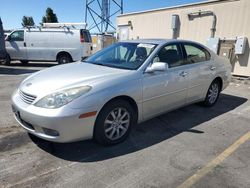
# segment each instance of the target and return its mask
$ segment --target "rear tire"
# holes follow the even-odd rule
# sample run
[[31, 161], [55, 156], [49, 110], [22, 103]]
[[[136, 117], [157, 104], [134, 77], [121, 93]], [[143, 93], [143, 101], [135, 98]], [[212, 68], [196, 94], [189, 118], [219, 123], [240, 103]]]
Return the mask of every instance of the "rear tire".
[[60, 64], [64, 64], [72, 62], [72, 59], [69, 54], [65, 53], [63, 53], [59, 55], [57, 59], [58, 63]]
[[221, 85], [219, 81], [218, 80], [214, 80], [211, 84], [207, 92], [207, 94], [205, 100], [203, 101], [203, 105], [209, 107], [211, 107], [215, 105], [219, 97], [221, 89]]
[[20, 61], [23, 65], [27, 65], [29, 61], [27, 60], [20, 60]]
[[11, 59], [9, 55], [7, 54], [6, 53], [6, 57], [2, 64], [8, 66], [11, 64]]
[[128, 137], [132, 127], [136, 124], [136, 116], [137, 118], [135, 111], [129, 103], [123, 100], [115, 100], [111, 102], [107, 104], [106, 104], [100, 112], [96, 120], [94, 132], [94, 138], [99, 144], [106, 145], [110, 145], [117, 144], [123, 141]]

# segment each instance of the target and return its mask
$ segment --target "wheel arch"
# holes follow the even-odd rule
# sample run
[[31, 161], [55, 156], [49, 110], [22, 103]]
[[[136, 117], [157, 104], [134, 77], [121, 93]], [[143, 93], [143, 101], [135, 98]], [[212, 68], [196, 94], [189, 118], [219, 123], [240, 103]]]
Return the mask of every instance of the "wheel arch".
[[58, 61], [58, 59], [61, 55], [65, 55], [66, 53], [70, 58], [72, 62], [73, 60], [72, 56], [69, 52], [65, 51], [61, 51], [57, 53], [56, 57], [56, 61]]
[[223, 86], [223, 79], [219, 76], [218, 76], [212, 81], [215, 82], [213, 81], [218, 81], [220, 84], [220, 92], [222, 90]]
[[114, 97], [106, 102], [102, 107], [100, 111], [107, 105], [112, 102], [116, 100], [122, 100], [128, 102], [135, 111], [136, 113], [136, 117], [138, 120], [138, 115], [139, 111], [138, 106], [135, 100], [131, 97], [127, 95], [121, 95]]
[[138, 117], [139, 113], [138, 105], [137, 104], [133, 98], [127, 95], [120, 95], [115, 97], [114, 97], [107, 101], [101, 108], [98, 113], [96, 117], [95, 123], [93, 131], [93, 135], [94, 135], [96, 124], [96, 122], [100, 113], [104, 107], [110, 103], [115, 101], [118, 100], [122, 100], [128, 102], [135, 111], [136, 115], [136, 121], [138, 121]]

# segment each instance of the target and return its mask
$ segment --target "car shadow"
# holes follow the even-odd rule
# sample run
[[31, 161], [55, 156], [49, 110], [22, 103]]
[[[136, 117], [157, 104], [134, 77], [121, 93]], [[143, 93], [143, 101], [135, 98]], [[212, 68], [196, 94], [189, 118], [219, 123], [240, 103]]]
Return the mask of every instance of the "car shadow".
[[48, 68], [57, 65], [54, 63], [38, 63], [34, 62], [36, 63], [29, 63], [25, 65], [24, 65], [20, 63], [11, 63], [11, 65], [7, 66], [2, 65], [1, 67], [0, 65], [0, 74], [5, 75], [15, 75], [28, 74], [33, 73], [40, 70], [44, 68]]
[[22, 67], [51, 67], [59, 64], [55, 63], [56, 62], [46, 62], [42, 63], [36, 62], [30, 62], [26, 64], [16, 63], [11, 63], [10, 66], [13, 67], [17, 67], [15, 66]]
[[39, 69], [30, 69], [16, 68], [2, 67], [1, 65], [0, 70], [0, 74], [3, 75], [17, 75], [26, 74], [33, 73], [37, 71], [39, 71]]
[[238, 107], [247, 101], [248, 99], [225, 94], [221, 94], [220, 98], [215, 106], [210, 108], [206, 108], [200, 105], [195, 104], [170, 112], [138, 125], [133, 129], [128, 139], [118, 145], [110, 146], [102, 146], [96, 143], [92, 140], [90, 140], [64, 144], [45, 141], [34, 136], [30, 136], [34, 143], [43, 150], [59, 158], [70, 161], [85, 162], [91, 162], [100, 161], [124, 155], [144, 149], [173, 137], [183, 132], [188, 132], [191, 134], [203, 134], [204, 132], [194, 128], [197, 126], [212, 119], [230, 111]]

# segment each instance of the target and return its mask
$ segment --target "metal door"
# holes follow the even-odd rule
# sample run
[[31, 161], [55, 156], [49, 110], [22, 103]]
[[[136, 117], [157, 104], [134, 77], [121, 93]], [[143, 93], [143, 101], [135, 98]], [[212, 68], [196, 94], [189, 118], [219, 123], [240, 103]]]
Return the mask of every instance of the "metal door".
[[169, 69], [168, 71], [161, 73], [161, 72], [150, 74], [145, 74], [143, 80], [143, 112], [144, 118], [148, 119], [149, 118], [155, 115], [178, 107], [184, 105], [186, 101], [188, 82], [188, 75], [184, 75], [183, 67], [177, 67], [179, 68]]
[[188, 69], [189, 78], [188, 89], [187, 102], [190, 103], [197, 101], [205, 97], [208, 88], [212, 81], [213, 77], [214, 69], [217, 67], [213, 66], [213, 61], [208, 51], [202, 47], [196, 44], [186, 43], [183, 44], [183, 48], [185, 59], [185, 63]]
[[7, 39], [5, 44], [6, 46], [7, 53], [8, 53], [11, 59], [22, 60], [26, 60], [27, 58], [27, 54], [25, 38], [24, 31], [22, 30], [17, 30], [19, 31], [15, 31], [9, 35]]
[[120, 26], [119, 29], [119, 39], [120, 41], [124, 40], [128, 40], [129, 38], [129, 26]]
[[143, 113], [145, 120], [151, 117], [164, 112], [181, 106], [185, 104], [187, 95], [188, 83], [188, 72], [187, 67], [183, 63], [183, 56], [179, 44], [169, 44], [160, 49], [159, 51], [152, 61], [153, 62], [158, 62], [167, 63], [169, 67], [166, 71], [162, 72], [159, 71], [151, 73], [144, 73], [143, 78]]

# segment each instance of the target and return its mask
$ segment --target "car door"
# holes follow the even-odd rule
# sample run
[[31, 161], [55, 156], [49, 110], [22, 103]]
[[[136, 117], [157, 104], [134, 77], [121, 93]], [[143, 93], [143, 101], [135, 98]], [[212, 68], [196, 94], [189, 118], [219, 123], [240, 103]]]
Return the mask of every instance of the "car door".
[[166, 71], [162, 72], [159, 71], [151, 73], [144, 73], [142, 83], [143, 81], [143, 113], [144, 119], [148, 119], [154, 116], [170, 110], [176, 108], [185, 104], [186, 100], [188, 84], [188, 75], [185, 69], [183, 62], [183, 57], [181, 49], [179, 44], [170, 44], [159, 50], [159, 51], [152, 61], [152, 63], [157, 62], [163, 62], [167, 63], [169, 67]]
[[211, 60], [211, 56], [209, 52], [206, 49], [199, 45], [194, 43], [183, 43], [182, 45], [184, 54], [185, 62], [189, 69], [189, 81], [188, 86], [187, 103], [191, 103], [202, 99], [206, 96], [207, 90], [212, 81], [213, 77], [214, 77], [213, 74], [216, 67], [213, 66], [213, 61]]
[[10, 34], [7, 39], [5, 45], [6, 43], [6, 50], [9, 55], [11, 59], [24, 60], [28, 59], [27, 58], [27, 53], [25, 39], [24, 31], [22, 30], [17, 30]]

